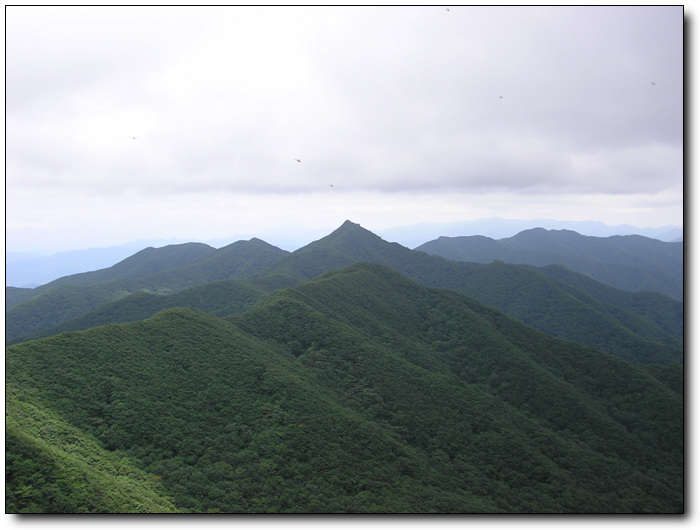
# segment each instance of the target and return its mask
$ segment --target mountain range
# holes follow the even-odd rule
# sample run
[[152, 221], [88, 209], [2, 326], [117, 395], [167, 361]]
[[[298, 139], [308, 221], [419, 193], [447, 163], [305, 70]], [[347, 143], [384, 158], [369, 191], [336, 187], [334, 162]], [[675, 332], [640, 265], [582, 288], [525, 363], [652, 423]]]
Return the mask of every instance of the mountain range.
[[254, 238], [216, 249], [200, 244], [184, 244], [144, 250], [111, 267], [32, 289], [8, 290], [6, 368], [6, 511], [10, 513], [140, 512], [311, 513], [683, 513], [683, 303], [661, 293], [624, 291], [557, 264], [542, 266], [454, 261], [390, 243], [349, 220], [332, 233], [291, 253]]
[[[84, 329], [98, 325], [138, 320], [170, 307], [187, 306], [221, 315], [235, 307], [243, 311], [272, 290], [305, 282], [323, 273], [363, 261], [383, 264], [426, 286], [452, 289], [498, 309], [542, 331], [606, 351], [637, 362], [678, 362], [682, 359], [683, 317], [682, 303], [653, 292], [632, 293], [613, 288], [584, 276], [573, 274], [564, 279], [554, 277], [552, 267], [542, 269], [495, 262], [488, 265], [456, 262], [387, 242], [358, 225], [348, 221], [329, 235], [292, 253], [284, 251], [256, 239], [238, 242], [218, 250], [210, 251], [196, 247], [203, 255], [184, 264], [138, 278], [123, 277], [125, 271], [154, 269], [150, 262], [178, 264], [184, 260], [173, 257], [179, 254], [192, 258], [192, 244], [177, 245], [140, 253], [108, 269], [72, 277], [70, 285], [60, 279], [32, 290], [7, 291], [6, 342], [11, 343], [47, 336], [63, 331]], [[223, 301], [211, 292], [222, 289], [239, 293], [240, 297], [230, 296]], [[212, 282], [239, 280], [233, 285], [208, 285]], [[112, 279], [103, 283], [91, 283], [96, 278]]]
[[[430, 240], [443, 236], [481, 235], [496, 238], [509, 237], [519, 232], [536, 227], [574, 230], [583, 235], [605, 237], [616, 235], [640, 235], [664, 241], [683, 241], [683, 226], [668, 226], [656, 228], [640, 228], [627, 225], [609, 226], [599, 222], [587, 221], [561, 221], [545, 219], [527, 220], [516, 220], [493, 218], [462, 222], [444, 223], [427, 223], [389, 228], [373, 231], [386, 240], [398, 242], [404, 246], [414, 248]], [[6, 286], [31, 288], [48, 283], [58, 278], [86, 271], [107, 268], [140, 250], [149, 247], [159, 247], [183, 244], [189, 241], [173, 239], [140, 240], [115, 246], [68, 251], [51, 254], [7, 251], [5, 255], [6, 261]], [[224, 238], [201, 240], [206, 244], [217, 249], [235, 242], [255, 238], [262, 239], [280, 248], [291, 251], [301, 248], [313, 240], [321, 238], [332, 229], [312, 228], [296, 225], [285, 225], [266, 229], [254, 234], [241, 234]]]
[[584, 236], [570, 230], [548, 230], [537, 228], [521, 232], [512, 237], [496, 240], [482, 236], [442, 237], [423, 244], [415, 249], [452, 260], [485, 263], [500, 260], [510, 263], [540, 266], [558, 264], [624, 290], [633, 291], [647, 290], [660, 292], [680, 300], [683, 298], [683, 242], [665, 242], [637, 235], [615, 236], [607, 238]]
[[619, 235], [639, 235], [663, 241], [683, 241], [683, 227], [670, 225], [662, 227], [650, 228], [644, 228], [627, 225], [620, 225], [612, 226], [596, 221], [564, 221], [548, 219], [536, 219], [526, 220], [495, 218], [485, 218], [468, 221], [445, 223], [424, 223], [381, 230], [376, 233], [387, 239], [398, 242], [413, 249], [427, 241], [443, 236], [451, 237], [473, 235], [480, 235], [497, 239], [510, 237], [520, 232], [536, 228], [542, 228], [550, 230], [571, 230], [586, 236], [607, 237]]

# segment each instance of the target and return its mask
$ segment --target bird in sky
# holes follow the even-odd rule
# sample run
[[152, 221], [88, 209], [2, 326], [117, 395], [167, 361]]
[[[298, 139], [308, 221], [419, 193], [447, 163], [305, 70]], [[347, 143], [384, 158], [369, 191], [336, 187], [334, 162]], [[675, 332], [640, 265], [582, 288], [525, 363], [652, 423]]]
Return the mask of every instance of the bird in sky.
[[302, 161], [299, 159], [295, 159], [296, 161], [300, 163]]
[[332, 188], [335, 186], [331, 184], [330, 187]]
[[499, 96], [498, 95], [499, 99], [503, 99], [503, 96]]
[[651, 82], [651, 85], [655, 85], [655, 82]]

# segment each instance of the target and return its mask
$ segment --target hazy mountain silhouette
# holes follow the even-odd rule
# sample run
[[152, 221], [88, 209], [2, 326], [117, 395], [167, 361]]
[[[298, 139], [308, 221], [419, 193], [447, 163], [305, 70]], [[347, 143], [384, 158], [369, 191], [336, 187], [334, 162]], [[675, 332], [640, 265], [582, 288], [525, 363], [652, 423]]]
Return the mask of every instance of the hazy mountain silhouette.
[[679, 300], [683, 299], [683, 244], [660, 241], [636, 235], [607, 237], [607, 238], [584, 236], [570, 230], [547, 230], [539, 228], [521, 232], [513, 237], [496, 240], [482, 236], [444, 237], [425, 243], [415, 249], [452, 260], [487, 263], [497, 259], [510, 263], [540, 266], [558, 264], [624, 290], [633, 291], [647, 290], [660, 292]]

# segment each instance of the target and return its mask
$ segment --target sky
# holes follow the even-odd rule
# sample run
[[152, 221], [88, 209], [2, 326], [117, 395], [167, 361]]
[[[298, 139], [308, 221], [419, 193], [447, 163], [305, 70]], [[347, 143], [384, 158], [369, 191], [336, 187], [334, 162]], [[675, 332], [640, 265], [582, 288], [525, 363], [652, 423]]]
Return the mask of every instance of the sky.
[[454, 222], [485, 218], [587, 220], [644, 227], [683, 225], [683, 6], [475, 7], [92, 7], [6, 6], [6, 251], [55, 251], [115, 245], [139, 239], [206, 240], [273, 230], [335, 229], [348, 218], [373, 231], [418, 223]]

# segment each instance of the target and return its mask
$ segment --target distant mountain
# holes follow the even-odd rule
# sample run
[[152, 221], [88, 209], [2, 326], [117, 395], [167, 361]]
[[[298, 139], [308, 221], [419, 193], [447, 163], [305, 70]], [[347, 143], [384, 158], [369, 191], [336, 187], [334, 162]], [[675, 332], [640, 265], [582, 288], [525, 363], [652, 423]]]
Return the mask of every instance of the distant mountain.
[[28, 253], [21, 253], [9, 251], [5, 253], [5, 285], [20, 288], [32, 288], [49, 282], [60, 277], [82, 272], [108, 267], [134, 253], [137, 249], [130, 249], [114, 248], [109, 250], [105, 249], [96, 249], [94, 253], [90, 250], [67, 252], [50, 255], [40, 255]]
[[351, 264], [364, 261], [385, 264], [405, 274], [413, 270], [422, 270], [427, 266], [431, 266], [437, 262], [433, 257], [426, 261], [426, 257], [396, 243], [389, 243], [371, 232], [348, 220], [330, 234], [299, 249], [280, 260], [264, 273], [291, 277], [299, 281], [310, 280], [323, 273], [341, 268]]
[[333, 228], [312, 228], [296, 224], [287, 224], [278, 226], [265, 228], [253, 234], [237, 235], [204, 241], [208, 244], [218, 248], [243, 239], [258, 238], [274, 245], [275, 246], [288, 251], [294, 251], [306, 245], [310, 242], [320, 238], [327, 234]]
[[110, 267], [133, 254], [150, 246], [158, 247], [185, 242], [139, 240], [124, 244], [107, 247], [59, 252], [49, 255], [28, 253], [6, 252], [6, 286], [25, 287], [33, 288], [37, 286], [46, 284], [56, 279], [88, 271], [94, 271]]
[[[682, 241], [683, 226], [670, 226], [655, 228], [641, 228], [628, 225], [610, 226], [595, 221], [562, 221], [546, 219], [518, 220], [493, 218], [451, 223], [425, 223], [373, 230], [387, 241], [395, 241], [406, 247], [414, 248], [430, 240], [443, 236], [481, 235], [493, 238], [510, 237], [521, 231], [537, 227], [574, 230], [584, 235], [606, 237], [614, 235], [629, 235], [636, 234], [665, 241]], [[106, 268], [149, 246], [158, 248], [163, 246], [186, 243], [186, 240], [163, 239], [159, 240], [141, 240], [110, 247], [60, 252], [50, 255], [6, 251], [6, 286], [30, 288], [45, 284], [57, 278], [83, 272]], [[288, 251], [297, 250], [333, 229], [313, 228], [297, 225], [284, 225], [264, 229], [256, 233], [242, 233], [223, 238], [200, 240], [216, 249], [241, 240], [259, 238]]]
[[14, 306], [59, 285], [87, 286], [110, 282], [114, 280], [140, 278], [182, 266], [215, 251], [212, 247], [199, 243], [187, 243], [176, 245], [170, 245], [160, 248], [149, 247], [138, 252], [109, 267], [93, 271], [83, 272], [61, 277], [52, 281], [34, 288], [20, 291], [12, 288], [6, 288], [6, 310]]
[[[681, 366], [645, 367], [534, 330], [474, 300], [451, 291], [424, 287], [378, 264], [359, 263], [295, 287], [278, 291], [248, 311], [225, 319], [191, 309], [172, 309], [140, 322], [94, 328], [12, 346], [6, 349], [7, 512], [96, 512], [173, 511], [201, 513], [323, 512], [330, 513], [683, 513], [684, 505], [683, 373]], [[355, 229], [336, 235], [333, 257], [343, 254], [344, 243], [361, 244], [361, 233]]]
[[[257, 239], [246, 242], [237, 242], [213, 252], [186, 266], [136, 280], [120, 280], [85, 288], [66, 286], [61, 289], [53, 289], [9, 310], [6, 316], [6, 340], [8, 344], [47, 336], [64, 331], [86, 329], [94, 326], [140, 320], [170, 307], [190, 307], [221, 314], [215, 285], [202, 285], [227, 279], [258, 277], [259, 283], [267, 283], [274, 288], [285, 287], [309, 280], [323, 273], [361, 260], [378, 261], [386, 251], [384, 242], [373, 246], [378, 237], [348, 221], [331, 234], [295, 253], [290, 254]], [[395, 244], [388, 247], [390, 251], [398, 252], [399, 259], [404, 253], [413, 254], [410, 250]], [[250, 298], [246, 293], [244, 301], [229, 302], [242, 310]], [[217, 286], [224, 292], [241, 288], [242, 284], [228, 286]], [[23, 290], [14, 297], [21, 296], [26, 300], [34, 294]], [[363, 241], [368, 238], [373, 241], [368, 245]], [[333, 247], [337, 248], [337, 256], [331, 251]], [[357, 246], [352, 244], [353, 239], [357, 240]], [[202, 284], [200, 289], [191, 288]], [[285, 263], [281, 266], [276, 265], [281, 261]]]
[[238, 241], [217, 250], [187, 265], [153, 279], [159, 284], [172, 290], [185, 288], [210, 282], [251, 277], [275, 263], [289, 253], [254, 237], [247, 241]]
[[[173, 249], [169, 247], [139, 253], [124, 261], [128, 264], [141, 264], [137, 267], [127, 266], [122, 262], [108, 269], [97, 272], [102, 276], [116, 279], [102, 283], [88, 284], [95, 277], [93, 273], [84, 273], [75, 277], [74, 282], [84, 281], [88, 285], [78, 285], [63, 283], [63, 279], [58, 280], [48, 288], [41, 286], [30, 291], [11, 292], [6, 310], [6, 340], [11, 341], [16, 338], [31, 335], [58, 326], [64, 322], [81, 316], [93, 311], [104, 304], [110, 303], [135, 293], [146, 292], [157, 294], [169, 294], [191, 287], [217, 281], [249, 277], [268, 267], [288, 253], [260, 240], [254, 240], [235, 243], [221, 249], [203, 252], [198, 259], [190, 259], [189, 263], [148, 274], [149, 267], [144, 265], [144, 255], [149, 256], [148, 264], [155, 260], [161, 267], [167, 263], [174, 264], [174, 260], [164, 259], [171, 256]], [[131, 277], [135, 270], [143, 272], [145, 276]], [[193, 244], [195, 249], [204, 250], [199, 244]], [[18, 296], [25, 297], [23, 302], [17, 303]], [[181, 250], [188, 246], [176, 246]]]
[[38, 293], [49, 289], [54, 286], [67, 284], [79, 286], [93, 285], [118, 279], [141, 278], [173, 269], [189, 264], [216, 251], [216, 249], [202, 243], [184, 243], [186, 244], [170, 245], [159, 248], [148, 247], [108, 268], [90, 272], [86, 272], [63, 277], [41, 286], [33, 291]]
[[423, 223], [380, 230], [376, 230], [377, 234], [390, 241], [396, 241], [407, 247], [414, 248], [426, 242], [442, 236], [454, 237], [459, 236], [479, 235], [497, 239], [510, 237], [522, 231], [540, 227], [553, 230], [571, 230], [587, 236], [607, 237], [617, 235], [640, 235], [664, 241], [671, 241], [683, 235], [683, 226], [667, 226], [655, 228], [643, 228], [626, 225], [610, 226], [601, 222], [591, 221], [563, 221], [548, 219], [516, 220], [497, 218], [489, 218], [461, 222], [445, 223]]
[[[191, 241], [170, 238], [166, 239], [152, 240], [143, 239], [123, 244], [105, 247], [66, 251], [54, 253], [6, 252], [6, 262], [5, 277], [6, 285], [21, 288], [34, 288], [60, 278], [86, 272], [108, 268], [142, 250], [150, 247], [157, 248], [187, 244]], [[228, 237], [197, 241], [217, 249], [228, 246], [239, 241], [253, 239], [264, 240], [281, 249], [289, 251], [295, 250], [328, 233], [326, 229], [305, 227], [294, 225], [286, 225], [265, 229], [255, 234], [239, 234]]]
[[604, 238], [585, 236], [569, 230], [548, 230], [537, 228], [524, 231], [512, 237], [496, 240], [482, 236], [442, 237], [419, 246], [415, 249], [457, 261], [489, 263], [496, 259], [510, 263], [540, 266], [558, 264], [624, 290], [633, 291], [650, 290], [660, 292], [679, 300], [683, 299], [683, 243], [663, 242], [641, 236], [616, 236]]

